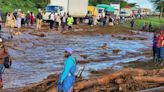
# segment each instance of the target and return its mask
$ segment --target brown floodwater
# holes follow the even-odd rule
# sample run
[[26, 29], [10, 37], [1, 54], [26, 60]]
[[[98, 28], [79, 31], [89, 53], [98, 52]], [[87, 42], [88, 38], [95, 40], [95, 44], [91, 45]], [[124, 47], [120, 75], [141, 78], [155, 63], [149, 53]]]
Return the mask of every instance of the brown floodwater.
[[[80, 67], [85, 66], [85, 71], [84, 69], [83, 76], [84, 78], [88, 78], [90, 71], [94, 70], [98, 70], [105, 69], [112, 66], [116, 66], [118, 69], [117, 64], [123, 62], [128, 62], [133, 61], [144, 58], [148, 58], [147, 57], [143, 55], [138, 55], [144, 53], [144, 50], [150, 50], [152, 42], [152, 34], [150, 33], [145, 33], [137, 34], [130, 37], [138, 36], [147, 38], [147, 40], [122, 40], [115, 38], [108, 34], [109, 35], [62, 35], [61, 33], [57, 32], [42, 32], [47, 36], [43, 37], [40, 37], [32, 35], [31, 35], [27, 32], [25, 32], [18, 36], [14, 36], [14, 38], [11, 42], [7, 42], [13, 45], [13, 47], [17, 47], [20, 50], [9, 48], [9, 53], [13, 60], [13, 63], [11, 68], [9, 69], [5, 69], [4, 76], [3, 74], [4, 85], [4, 89], [7, 88], [13, 88], [25, 86], [34, 83], [38, 82], [42, 80], [52, 73], [59, 74], [61, 71], [63, 67], [64, 57], [64, 49], [68, 47], [70, 47], [74, 50], [73, 54], [79, 62], [87, 61], [91, 61], [92, 62], [84, 63], [78, 63], [77, 67], [79, 68]], [[107, 44], [109, 48], [105, 50], [100, 47], [105, 43]], [[120, 49], [120, 53], [114, 54], [111, 52], [116, 49]], [[7, 40], [7, 34], [3, 33], [3, 37]], [[80, 55], [84, 55], [88, 57], [85, 58]], [[125, 36], [126, 38], [126, 35], [122, 35], [120, 36]]]

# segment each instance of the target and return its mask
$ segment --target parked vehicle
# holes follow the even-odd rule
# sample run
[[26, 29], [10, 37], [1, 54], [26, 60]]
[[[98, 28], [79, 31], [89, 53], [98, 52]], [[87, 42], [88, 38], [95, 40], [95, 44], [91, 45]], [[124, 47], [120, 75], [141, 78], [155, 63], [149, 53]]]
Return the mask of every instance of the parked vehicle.
[[88, 10], [91, 14], [91, 16], [98, 16], [98, 11], [96, 7], [94, 6], [88, 6]]
[[120, 17], [127, 17], [131, 16], [129, 13], [125, 12], [120, 12]]
[[45, 10], [46, 12], [43, 18], [43, 20], [49, 20], [49, 17], [50, 13], [54, 12], [55, 13], [63, 15], [64, 13], [68, 13], [70, 15], [75, 18], [84, 18], [87, 14], [88, 0], [50, 0], [50, 4], [48, 5], [47, 6]]

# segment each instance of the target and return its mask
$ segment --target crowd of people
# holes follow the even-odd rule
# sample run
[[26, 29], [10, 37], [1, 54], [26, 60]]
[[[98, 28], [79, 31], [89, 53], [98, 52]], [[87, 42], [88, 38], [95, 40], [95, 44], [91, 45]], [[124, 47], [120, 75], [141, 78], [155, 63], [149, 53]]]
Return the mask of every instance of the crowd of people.
[[92, 26], [95, 25], [102, 25], [104, 27], [105, 26], [109, 26], [107, 25], [111, 26], [115, 26], [113, 25], [118, 24], [119, 20], [119, 18], [117, 17], [113, 17], [109, 14], [103, 15], [105, 14], [100, 14], [97, 16], [91, 16], [91, 14], [88, 14], [86, 17], [87, 20], [88, 18], [88, 25]]
[[[22, 25], [24, 27], [33, 27], [35, 30], [40, 31], [42, 27], [43, 23], [43, 19], [44, 15], [43, 11], [40, 9], [38, 9], [38, 12], [36, 16], [35, 16], [33, 12], [27, 11], [26, 15], [21, 9], [17, 9], [15, 10], [13, 11], [15, 12], [8, 12], [5, 17], [6, 21], [5, 19], [5, 26], [7, 29], [10, 37], [8, 38], [13, 38], [14, 33], [15, 34], [19, 35], [21, 32]], [[68, 14], [66, 13], [63, 14], [63, 15], [52, 12], [49, 16], [49, 27], [52, 31], [55, 28], [57, 32], [61, 26], [62, 29], [62, 32], [67, 31], [66, 26], [68, 26], [68, 30], [71, 30], [72, 28], [72, 26], [74, 22], [74, 18]], [[0, 10], [0, 31], [1, 29], [1, 22], [3, 21], [2, 18], [2, 13]], [[36, 21], [36, 26], [34, 25], [35, 23]], [[16, 29], [18, 30], [15, 30]]]
[[72, 28], [72, 26], [74, 22], [74, 18], [68, 14], [66, 13], [63, 14], [63, 17], [61, 14], [57, 14], [53, 12], [49, 15], [50, 25], [50, 29], [53, 29], [54, 28], [54, 24], [57, 31], [59, 30], [59, 27], [62, 27], [62, 32], [65, 31], [66, 31], [66, 24], [68, 26], [68, 30], [71, 30]]
[[150, 23], [144, 22], [143, 22], [141, 26], [142, 26], [142, 30], [145, 31], [150, 31], [148, 32], [152, 31], [152, 25], [150, 21]]
[[[21, 32], [21, 27], [24, 26], [33, 26], [35, 21], [35, 16], [33, 12], [28, 11], [26, 15], [25, 13], [20, 10], [22, 9], [17, 9], [13, 12], [8, 12], [6, 15], [5, 20], [6, 18], [5, 23], [5, 27], [6, 27], [8, 31], [10, 36], [9, 38], [13, 38], [14, 33], [15, 34], [19, 35]], [[42, 12], [39, 8], [39, 11], [36, 17], [37, 22], [37, 26], [36, 29], [38, 30], [40, 29], [42, 24], [41, 25], [43, 16], [42, 13]], [[1, 14], [1, 22], [2, 20], [2, 12], [0, 12]], [[17, 28], [17, 30], [14, 30], [14, 28]]]

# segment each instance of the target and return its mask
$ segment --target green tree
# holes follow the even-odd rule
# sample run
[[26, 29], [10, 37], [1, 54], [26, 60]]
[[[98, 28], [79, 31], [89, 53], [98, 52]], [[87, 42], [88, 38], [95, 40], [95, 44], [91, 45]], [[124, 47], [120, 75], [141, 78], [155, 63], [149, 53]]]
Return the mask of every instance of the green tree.
[[164, 0], [150, 0], [154, 5], [156, 8], [156, 10], [160, 11], [160, 18], [162, 18], [164, 11]]
[[39, 8], [44, 9], [48, 3], [47, 0], [34, 0], [34, 2], [36, 5], [35, 4], [36, 8]]
[[99, 4], [110, 4], [110, 0], [89, 0], [89, 5], [97, 6], [95, 5]]
[[136, 3], [129, 3], [128, 5], [131, 7], [135, 7], [136, 5]]
[[120, 3], [120, 8], [122, 8], [128, 5], [128, 2], [123, 0], [121, 0]]

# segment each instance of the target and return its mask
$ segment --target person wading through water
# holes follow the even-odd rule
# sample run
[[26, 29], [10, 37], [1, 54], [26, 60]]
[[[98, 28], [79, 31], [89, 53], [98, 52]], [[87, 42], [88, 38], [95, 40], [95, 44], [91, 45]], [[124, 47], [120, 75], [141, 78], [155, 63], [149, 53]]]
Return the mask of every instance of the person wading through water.
[[73, 92], [73, 87], [75, 80], [76, 65], [76, 63], [75, 59], [72, 54], [72, 49], [70, 48], [66, 48], [65, 51], [65, 57], [67, 58], [64, 63], [64, 69], [59, 78], [58, 83], [58, 92]]

